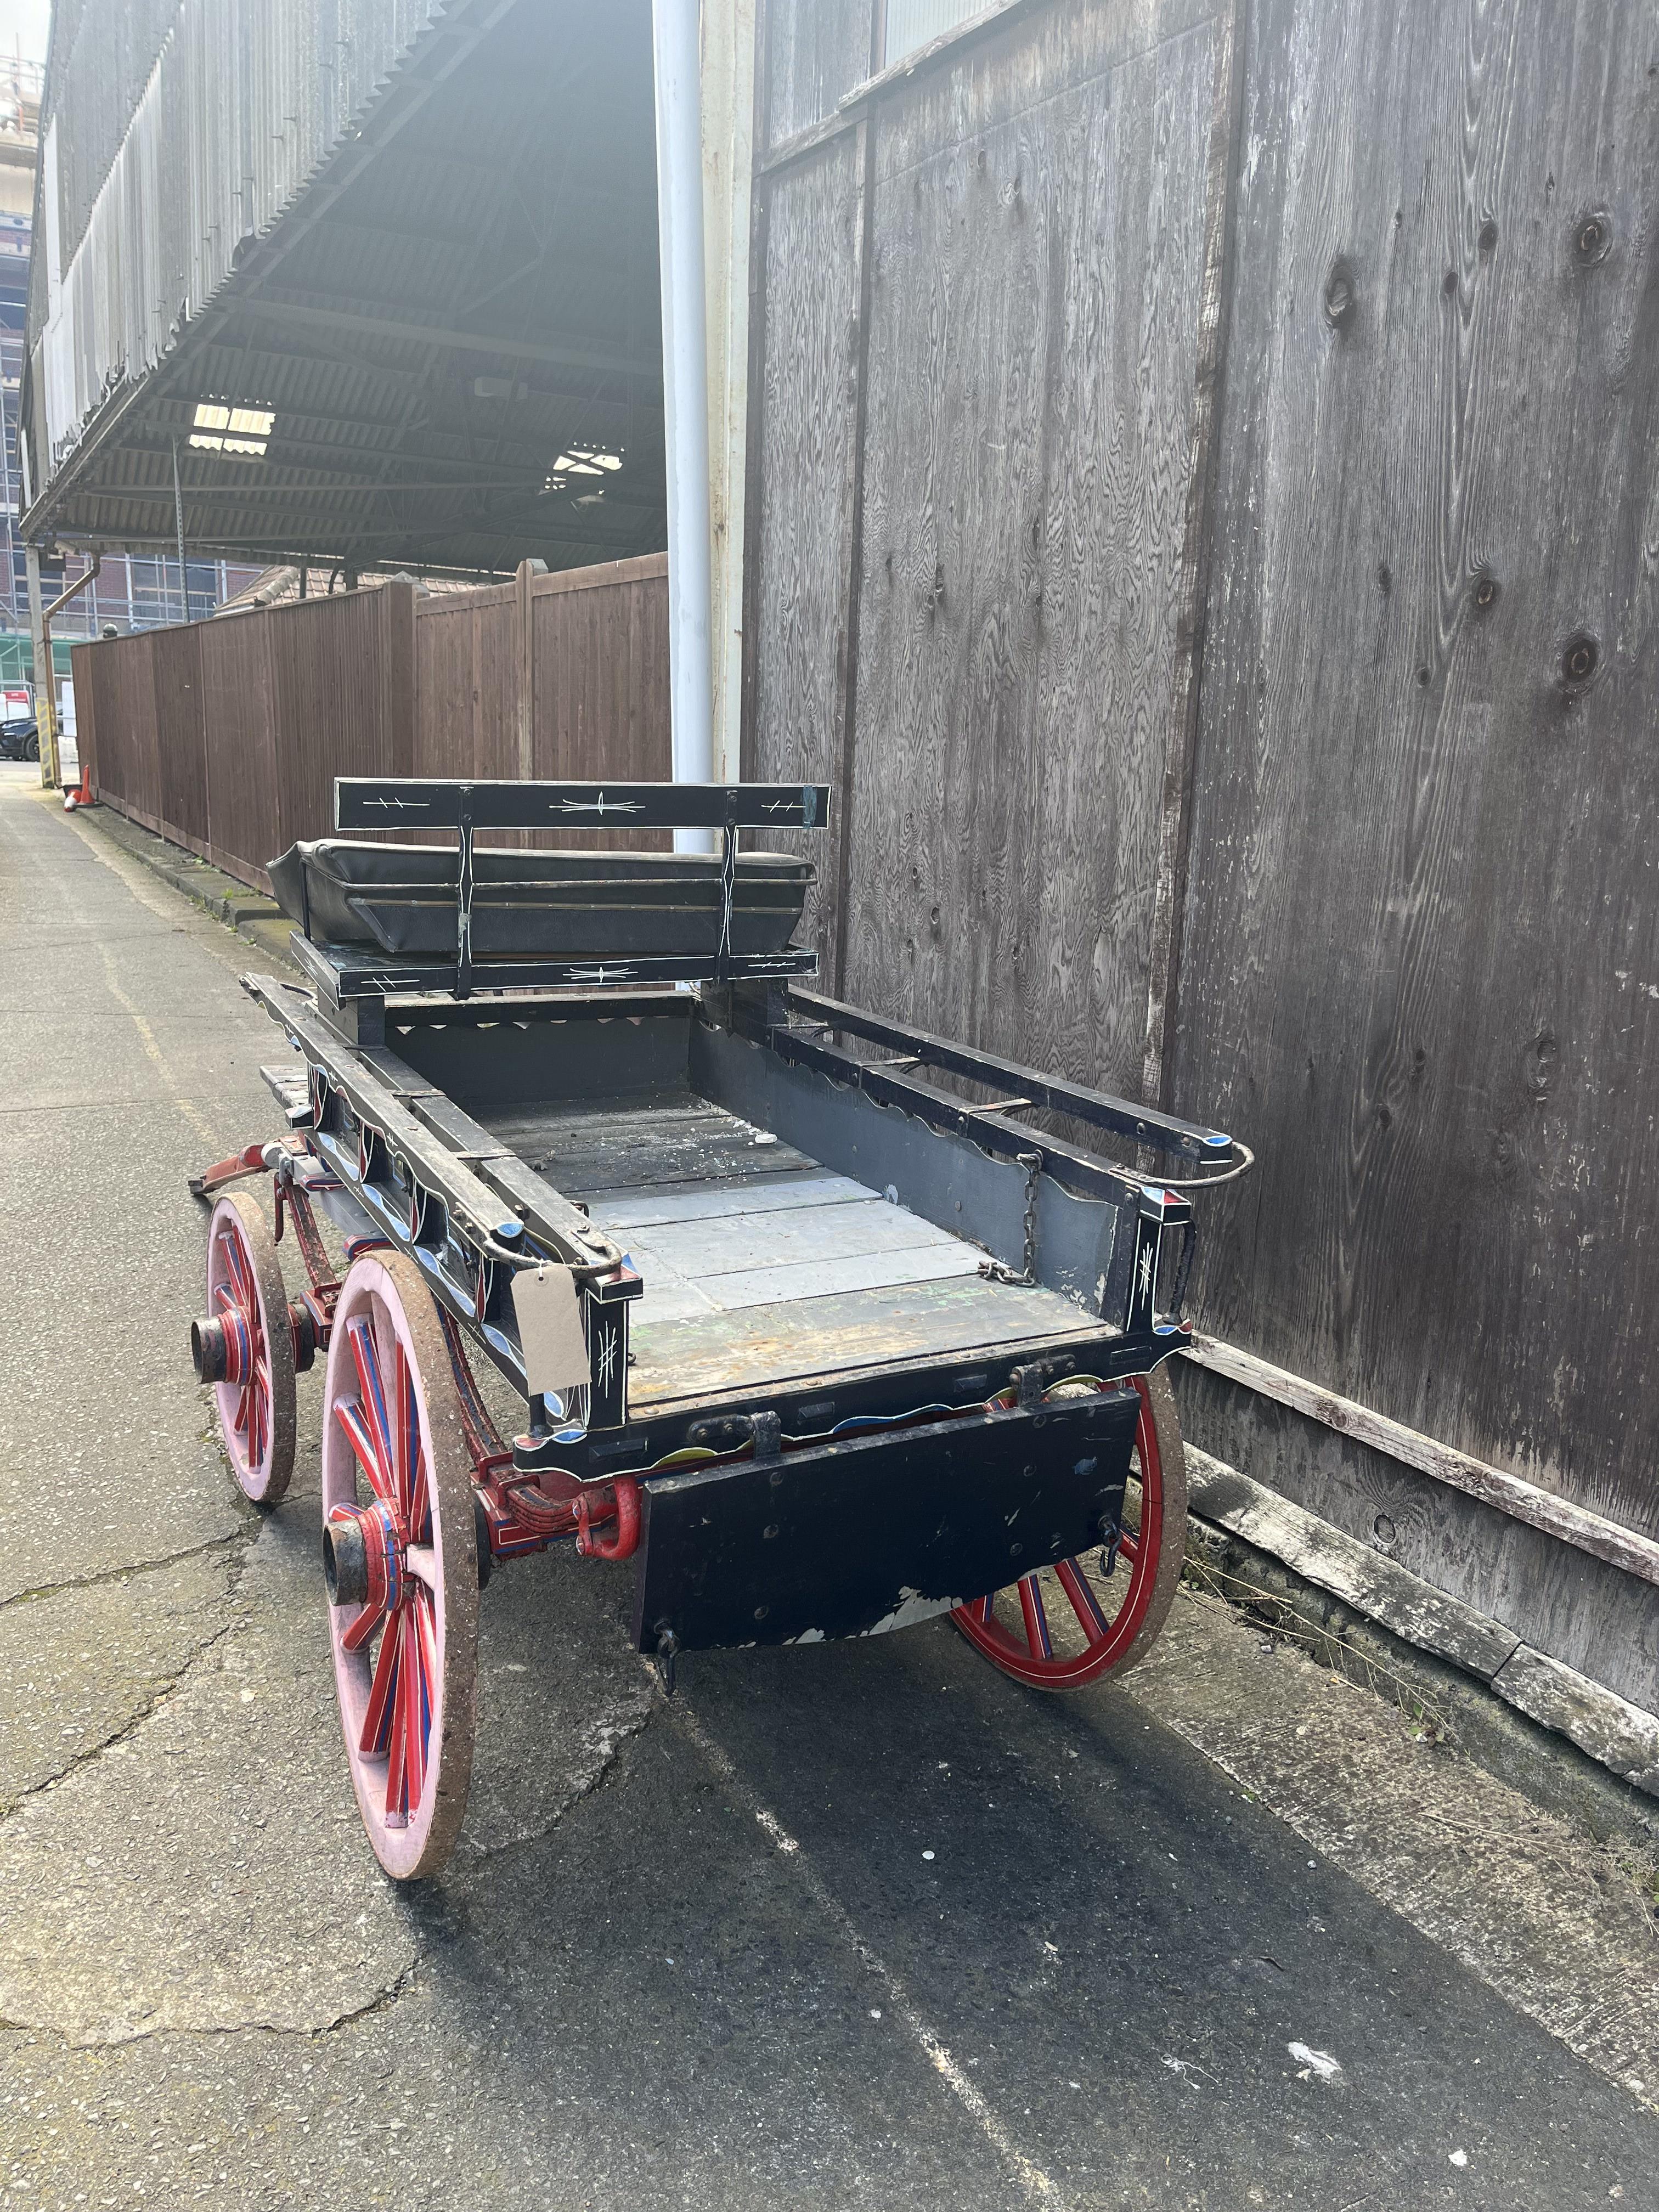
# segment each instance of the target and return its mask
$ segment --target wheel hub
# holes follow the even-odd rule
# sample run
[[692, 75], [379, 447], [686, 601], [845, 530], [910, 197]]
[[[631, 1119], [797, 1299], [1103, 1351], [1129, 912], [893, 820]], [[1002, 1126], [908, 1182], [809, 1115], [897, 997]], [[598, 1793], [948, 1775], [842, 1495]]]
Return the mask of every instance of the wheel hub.
[[226, 1383], [234, 1387], [246, 1386], [254, 1375], [255, 1359], [252, 1322], [245, 1307], [226, 1301], [215, 1318], [198, 1318], [191, 1324], [191, 1356], [198, 1382], [209, 1384]]
[[406, 1553], [409, 1539], [399, 1516], [387, 1502], [376, 1498], [366, 1506], [335, 1505], [325, 1523], [322, 1542], [324, 1571], [331, 1605], [365, 1607], [377, 1615], [392, 1613], [402, 1602], [407, 1589]]

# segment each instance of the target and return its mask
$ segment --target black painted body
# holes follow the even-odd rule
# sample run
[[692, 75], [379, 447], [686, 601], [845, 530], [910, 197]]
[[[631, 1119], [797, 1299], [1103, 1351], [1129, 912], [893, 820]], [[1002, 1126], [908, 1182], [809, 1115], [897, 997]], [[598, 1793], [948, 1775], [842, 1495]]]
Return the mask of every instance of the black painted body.
[[634, 1629], [638, 1648], [653, 1651], [670, 1632], [678, 1650], [836, 1639], [905, 1626], [1109, 1540], [1119, 1522], [1141, 1401], [1127, 1386], [1104, 1394], [848, 1436], [800, 1450], [664, 1476], [646, 1486]]

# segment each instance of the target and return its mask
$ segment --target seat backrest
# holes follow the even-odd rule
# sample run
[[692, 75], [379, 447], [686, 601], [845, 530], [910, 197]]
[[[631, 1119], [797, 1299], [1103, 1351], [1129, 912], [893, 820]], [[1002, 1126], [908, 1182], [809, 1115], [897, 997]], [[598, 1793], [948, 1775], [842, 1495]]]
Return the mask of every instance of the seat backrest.
[[472, 909], [475, 884], [473, 840], [477, 830], [532, 830], [689, 829], [720, 830], [723, 838], [718, 948], [707, 970], [709, 979], [723, 982], [740, 972], [732, 951], [732, 927], [738, 832], [744, 830], [823, 830], [829, 824], [829, 789], [823, 786], [554, 782], [340, 777], [335, 783], [335, 824], [339, 830], [453, 830], [459, 847], [456, 888], [458, 955], [454, 994], [465, 998], [472, 988]]

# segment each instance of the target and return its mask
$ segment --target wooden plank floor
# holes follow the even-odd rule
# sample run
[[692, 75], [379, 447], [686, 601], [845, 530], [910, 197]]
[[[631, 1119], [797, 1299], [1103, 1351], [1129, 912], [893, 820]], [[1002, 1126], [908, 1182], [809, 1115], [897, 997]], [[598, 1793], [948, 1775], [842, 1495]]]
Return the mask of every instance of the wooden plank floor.
[[567, 1195], [586, 1203], [596, 1224], [623, 1245], [646, 1281], [631, 1328], [630, 1401], [635, 1407], [899, 1359], [975, 1350], [1097, 1328], [1096, 1319], [1054, 1292], [993, 1284], [978, 1274], [984, 1251], [689, 1091], [491, 1116], [490, 1131]]
[[489, 1115], [488, 1126], [497, 1137], [567, 1196], [590, 1200], [592, 1193], [632, 1190], [660, 1185], [803, 1171], [817, 1166], [804, 1154], [684, 1089], [641, 1098], [636, 1096]]
[[633, 1194], [596, 1194], [589, 1201], [595, 1222], [624, 1245], [647, 1282], [635, 1325], [891, 1285], [976, 1274], [981, 1251], [847, 1178], [805, 1172], [757, 1184], [736, 1177], [646, 1200]]
[[992, 1350], [1097, 1331], [1099, 1322], [1055, 1292], [993, 1283], [976, 1275], [796, 1298], [777, 1304], [641, 1322], [630, 1334], [634, 1356], [629, 1384], [629, 1408], [635, 1418], [724, 1391], [772, 1386], [905, 1360]]

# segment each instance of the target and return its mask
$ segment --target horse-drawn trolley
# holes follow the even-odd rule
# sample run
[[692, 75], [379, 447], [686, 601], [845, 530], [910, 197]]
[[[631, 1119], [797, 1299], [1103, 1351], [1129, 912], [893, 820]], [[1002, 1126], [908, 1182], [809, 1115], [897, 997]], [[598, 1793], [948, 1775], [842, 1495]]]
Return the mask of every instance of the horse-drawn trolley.
[[[739, 850], [742, 833], [823, 830], [829, 800], [822, 787], [340, 781], [335, 839], [296, 847], [271, 867], [305, 980], [245, 979], [298, 1054], [265, 1073], [287, 1126], [192, 1186], [210, 1205], [206, 1312], [191, 1331], [197, 1374], [214, 1389], [229, 1462], [249, 1498], [275, 1508], [295, 1464], [297, 1372], [323, 1362], [322, 1551], [339, 1706], [356, 1794], [374, 1852], [394, 1877], [441, 1867], [464, 1822], [473, 1753], [478, 1607], [494, 1571], [558, 1542], [633, 1575], [633, 1640], [672, 1679], [682, 1654], [882, 1634], [945, 1613], [991, 1662], [1033, 1688], [1074, 1689], [1128, 1666], [1159, 1632], [1182, 1566], [1186, 1480], [1165, 1363], [1190, 1337], [1181, 1314], [1194, 1242], [1193, 1194], [1249, 1164], [1232, 1139], [822, 996], [814, 954], [793, 944], [812, 870], [795, 854]], [[477, 845], [480, 832], [713, 829], [719, 853], [510, 850]], [[481, 1358], [525, 1401], [518, 1432], [504, 1436], [477, 1380]], [[413, 847], [365, 841], [387, 828], [444, 839]], [[1117, 1148], [1113, 1160], [1051, 1131], [1056, 1122]], [[278, 1247], [288, 1239], [306, 1279], [285, 1281]]]

